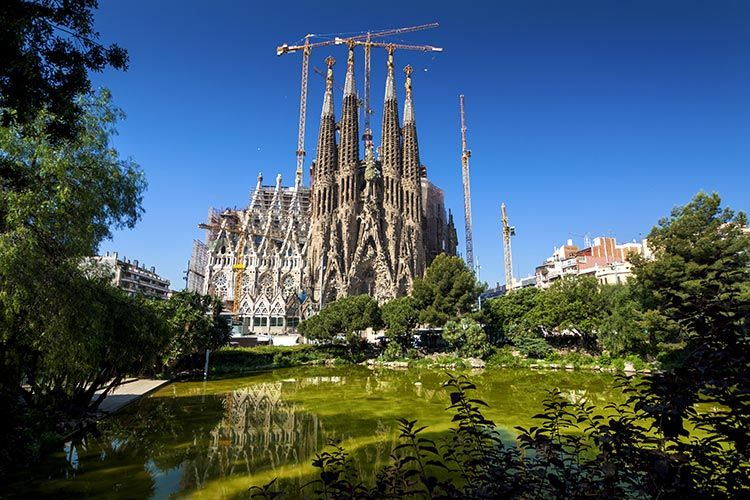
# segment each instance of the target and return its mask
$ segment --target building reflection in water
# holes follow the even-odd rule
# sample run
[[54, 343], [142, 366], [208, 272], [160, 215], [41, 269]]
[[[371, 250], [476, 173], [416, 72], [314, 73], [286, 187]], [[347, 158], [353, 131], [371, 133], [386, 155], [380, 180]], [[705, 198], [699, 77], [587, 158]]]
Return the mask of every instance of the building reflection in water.
[[194, 460], [192, 474], [183, 474], [183, 487], [199, 488], [210, 479], [237, 474], [255, 474], [261, 471], [286, 466], [294, 466], [306, 462], [325, 445], [325, 439], [321, 423], [318, 417], [295, 404], [290, 404], [282, 398], [282, 382], [256, 384], [230, 392], [224, 399], [224, 416], [220, 423], [211, 430], [205, 455]]

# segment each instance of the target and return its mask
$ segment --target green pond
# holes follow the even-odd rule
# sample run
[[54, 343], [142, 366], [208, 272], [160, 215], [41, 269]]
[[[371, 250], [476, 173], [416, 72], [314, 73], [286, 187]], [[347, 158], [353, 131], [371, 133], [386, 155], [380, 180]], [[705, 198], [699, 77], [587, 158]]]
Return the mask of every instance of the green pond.
[[[397, 417], [416, 419], [427, 427], [425, 435], [439, 440], [452, 426], [448, 391], [442, 387], [447, 373], [434, 370], [403, 370], [373, 369], [358, 366], [329, 368], [321, 367], [290, 368], [226, 379], [172, 383], [125, 408], [122, 412], [100, 423], [97, 430], [67, 446], [11, 485], [11, 495], [27, 497], [161, 498], [178, 497], [219, 498], [247, 498], [249, 486], [265, 484], [273, 479], [292, 496], [306, 496], [298, 489], [313, 478], [312, 458], [333, 438], [342, 442], [365, 481], [373, 481], [378, 468], [386, 462], [397, 438]], [[476, 396], [490, 404], [484, 413], [496, 423], [511, 443], [516, 433], [514, 426], [533, 426], [532, 416], [539, 412], [547, 390], [556, 387], [572, 402], [586, 401], [603, 408], [607, 403], [624, 401], [622, 392], [613, 388], [614, 376], [602, 373], [503, 369], [481, 371], [468, 374], [477, 386]]]

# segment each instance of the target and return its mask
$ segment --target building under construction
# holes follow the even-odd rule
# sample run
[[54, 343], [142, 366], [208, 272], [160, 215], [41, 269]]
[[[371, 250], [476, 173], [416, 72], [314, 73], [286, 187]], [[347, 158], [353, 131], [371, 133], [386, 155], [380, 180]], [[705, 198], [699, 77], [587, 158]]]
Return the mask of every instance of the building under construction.
[[354, 51], [349, 46], [341, 116], [337, 124], [333, 88], [333, 59], [329, 57], [316, 157], [311, 166], [311, 188], [302, 186], [302, 172], [298, 169], [294, 187], [282, 187], [279, 175], [275, 186], [263, 186], [260, 176], [247, 208], [210, 212], [208, 221], [200, 226], [207, 230], [205, 243], [194, 243], [194, 259], [205, 261], [204, 270], [189, 268], [188, 282], [202, 285], [194, 290], [219, 296], [243, 328], [243, 333], [292, 334], [298, 322], [329, 301], [346, 296], [367, 293], [382, 302], [409, 293], [415, 278], [421, 276], [434, 257], [442, 251], [455, 256], [457, 239], [451, 216], [446, 217], [442, 191], [427, 180], [425, 167], [420, 163], [411, 81], [411, 67], [406, 68], [403, 124], [399, 120], [393, 53], [389, 50], [381, 140], [377, 155], [371, 139], [365, 134], [364, 157], [360, 156], [358, 105], [354, 76]]

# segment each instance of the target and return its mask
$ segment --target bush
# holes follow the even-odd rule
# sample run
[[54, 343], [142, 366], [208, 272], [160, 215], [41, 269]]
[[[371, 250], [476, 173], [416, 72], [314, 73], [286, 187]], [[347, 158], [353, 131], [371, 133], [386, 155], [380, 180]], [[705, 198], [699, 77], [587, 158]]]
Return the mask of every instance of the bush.
[[461, 355], [473, 357], [487, 357], [491, 352], [491, 348], [488, 338], [481, 325], [471, 318], [463, 318], [460, 322], [450, 321], [446, 323], [443, 332], [443, 337], [446, 342]]
[[513, 343], [520, 353], [529, 358], [544, 359], [552, 350], [548, 343], [541, 337], [521, 336], [514, 339]]
[[496, 349], [489, 355], [486, 361], [486, 367], [518, 367], [523, 365], [523, 360], [517, 356], [514, 355], [512, 349], [508, 346], [504, 346], [504, 347]]
[[327, 359], [329, 353], [325, 350], [313, 345], [301, 345], [297, 346], [268, 346], [246, 347], [227, 347], [212, 353], [210, 357], [210, 373], [238, 373], [263, 369], [282, 367], [297, 366], [318, 360]]
[[392, 361], [397, 360], [402, 358], [404, 354], [404, 351], [402, 347], [398, 342], [394, 341], [389, 341], [386, 347], [382, 353], [381, 358], [387, 361]]

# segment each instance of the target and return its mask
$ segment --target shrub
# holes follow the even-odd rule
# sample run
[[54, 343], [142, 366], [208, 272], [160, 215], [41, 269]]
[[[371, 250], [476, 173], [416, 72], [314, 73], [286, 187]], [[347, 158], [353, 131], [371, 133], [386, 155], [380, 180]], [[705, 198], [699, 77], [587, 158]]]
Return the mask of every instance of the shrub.
[[381, 355], [382, 358], [387, 361], [392, 361], [403, 358], [404, 352], [402, 346], [398, 342], [394, 341], [389, 341], [386, 347], [383, 351]]
[[527, 357], [531, 358], [542, 359], [546, 357], [552, 350], [548, 343], [541, 337], [521, 336], [514, 339], [513, 343], [520, 353]]
[[486, 367], [501, 367], [504, 365], [507, 367], [517, 367], [523, 365], [523, 360], [513, 354], [512, 349], [508, 346], [504, 346], [504, 347], [496, 349], [488, 357], [486, 361]]
[[446, 323], [443, 332], [443, 337], [446, 342], [461, 355], [475, 357], [487, 357], [491, 352], [491, 348], [488, 338], [481, 325], [471, 318], [463, 318], [460, 322], [450, 321]]

